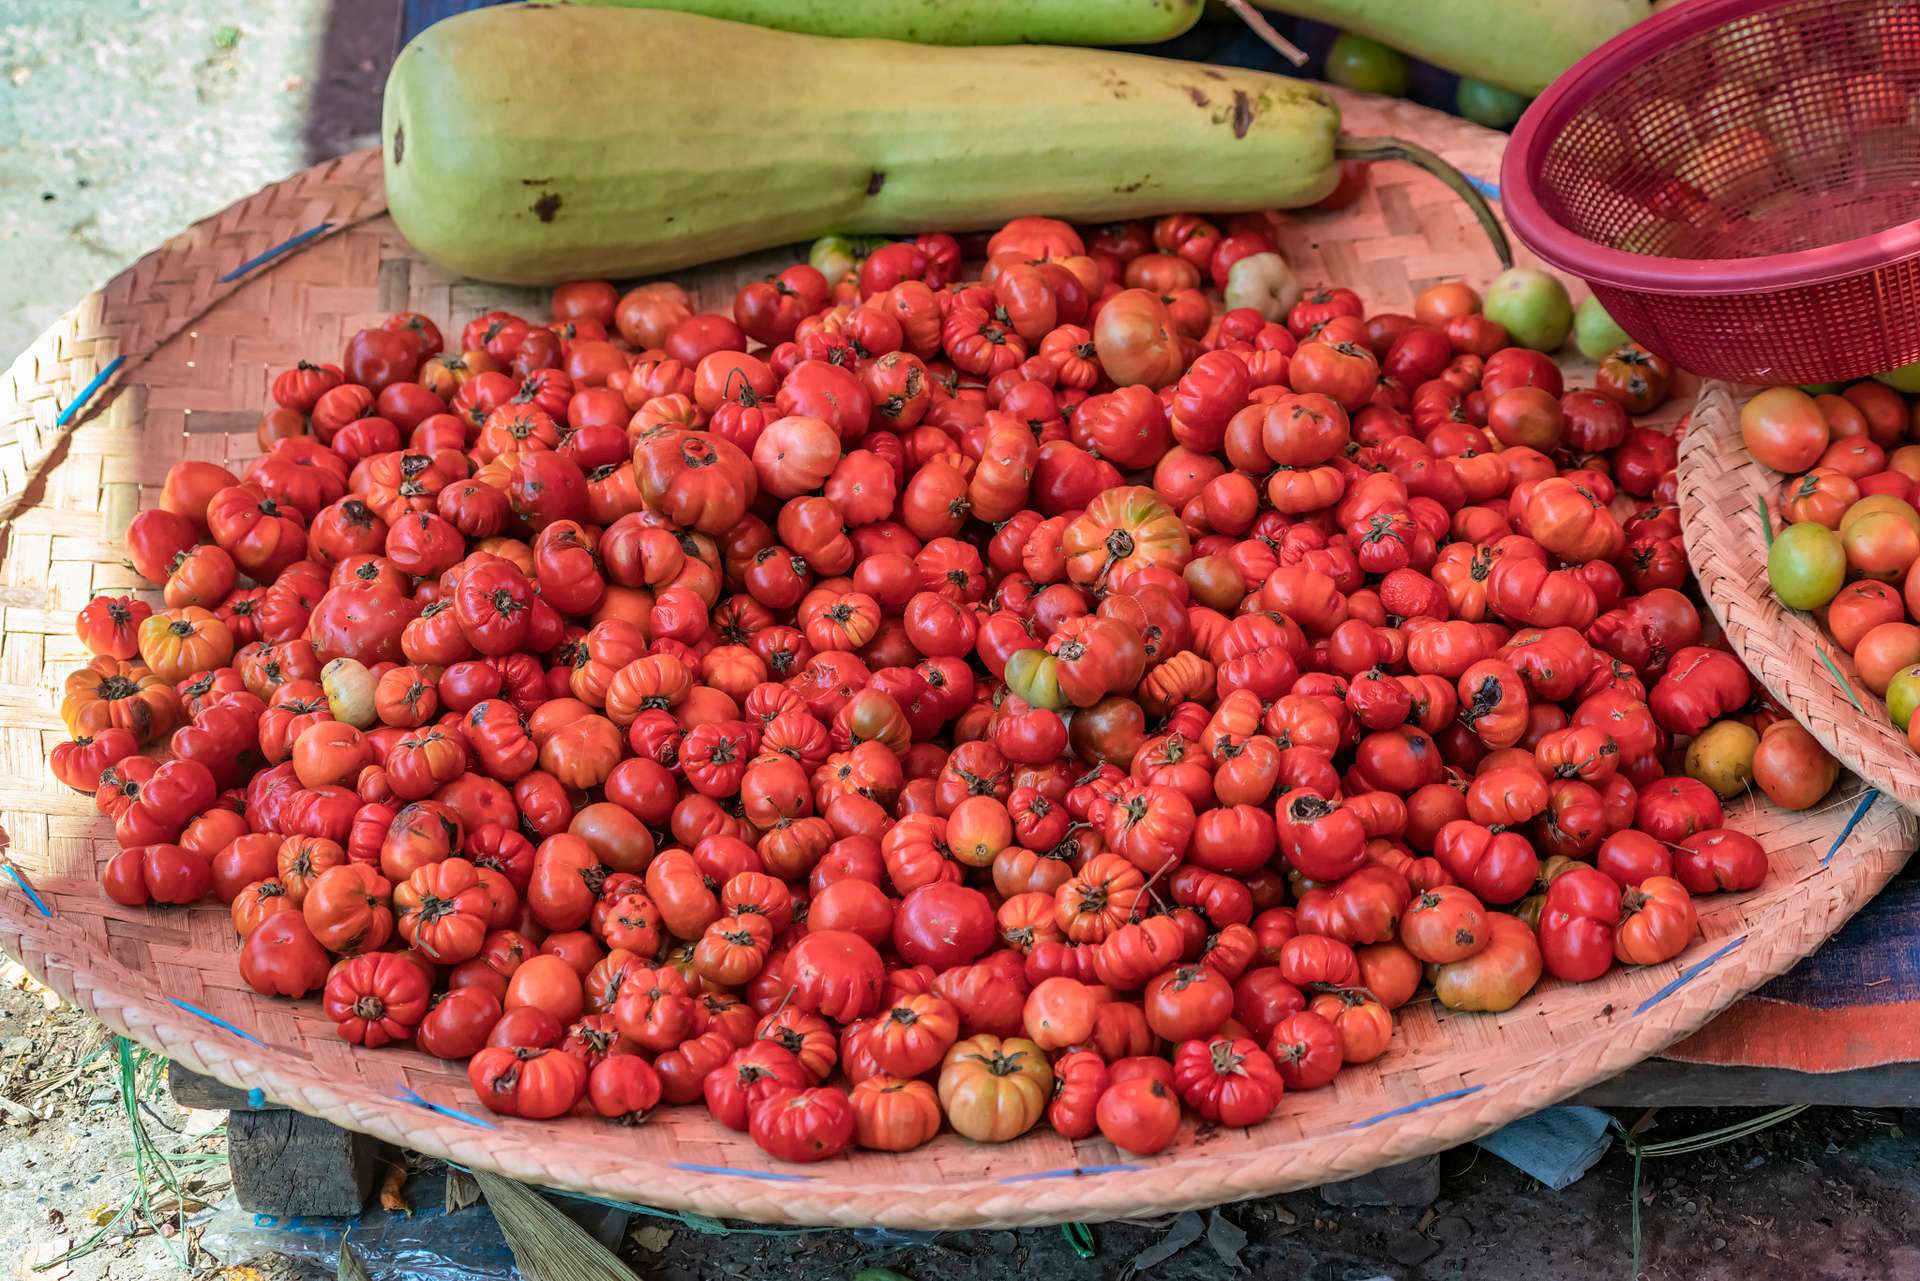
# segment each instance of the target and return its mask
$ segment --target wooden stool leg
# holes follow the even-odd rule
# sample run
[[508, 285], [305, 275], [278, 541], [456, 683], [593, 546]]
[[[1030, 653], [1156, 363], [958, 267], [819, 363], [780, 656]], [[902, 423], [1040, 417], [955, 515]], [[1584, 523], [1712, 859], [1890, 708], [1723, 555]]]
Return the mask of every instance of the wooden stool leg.
[[379, 1141], [292, 1110], [268, 1106], [254, 1109], [249, 1094], [170, 1064], [169, 1081], [176, 1103], [188, 1108], [229, 1109], [227, 1140], [232, 1182], [240, 1207], [249, 1212], [279, 1215], [348, 1216], [360, 1214], [374, 1186], [377, 1160], [384, 1146]]
[[228, 1118], [228, 1151], [232, 1182], [240, 1207], [251, 1212], [281, 1215], [349, 1216], [360, 1214], [373, 1188], [379, 1141], [288, 1109], [261, 1111], [233, 1111]]

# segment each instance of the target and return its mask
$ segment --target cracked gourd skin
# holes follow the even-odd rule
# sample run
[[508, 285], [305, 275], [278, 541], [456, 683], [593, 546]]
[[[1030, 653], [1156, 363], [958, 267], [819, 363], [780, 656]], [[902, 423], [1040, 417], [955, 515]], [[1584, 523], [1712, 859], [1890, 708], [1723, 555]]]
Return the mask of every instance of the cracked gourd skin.
[[387, 83], [383, 125], [387, 195], [395, 222], [419, 251], [446, 268], [481, 279], [522, 284], [659, 272], [827, 234], [983, 229], [1026, 213], [1098, 221], [1190, 208], [1229, 211], [1310, 205], [1335, 186], [1338, 112], [1312, 84], [1266, 74], [1099, 51], [1041, 47], [961, 48], [802, 36], [672, 12], [514, 6], [471, 12], [431, 26], [400, 53]]

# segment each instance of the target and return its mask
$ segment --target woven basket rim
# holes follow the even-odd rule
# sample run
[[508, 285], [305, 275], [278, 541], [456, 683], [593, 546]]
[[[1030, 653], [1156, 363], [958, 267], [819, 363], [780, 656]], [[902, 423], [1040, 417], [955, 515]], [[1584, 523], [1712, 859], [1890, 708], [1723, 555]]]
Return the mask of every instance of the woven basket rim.
[[[1793, 854], [1795, 875], [1754, 896], [1762, 906], [1737, 934], [1716, 935], [1668, 965], [1614, 975], [1581, 991], [1595, 997], [1618, 992], [1575, 1043], [1516, 1055], [1488, 1080], [1422, 1093], [1406, 1084], [1364, 1116], [1330, 1090], [1302, 1116], [1341, 1114], [1340, 1123], [1289, 1141], [1270, 1128], [1192, 1136], [1156, 1158], [1127, 1158], [1099, 1140], [1075, 1145], [1038, 1132], [1014, 1145], [981, 1148], [947, 1136], [916, 1153], [795, 1168], [763, 1160], [703, 1159], [736, 1139], [704, 1119], [667, 1114], [631, 1133], [594, 1122], [537, 1123], [481, 1116], [470, 1095], [444, 1103], [408, 1095], [406, 1065], [425, 1056], [384, 1051], [351, 1057], [367, 1074], [336, 1080], [305, 1051], [273, 1040], [288, 1002], [253, 1002], [267, 1023], [237, 1022], [184, 1001], [155, 974], [131, 969], [83, 927], [102, 918], [93, 885], [28, 875], [54, 911], [47, 917], [11, 883], [0, 884], [0, 943], [50, 986], [115, 1030], [230, 1086], [405, 1146], [530, 1182], [724, 1217], [842, 1226], [973, 1227], [1104, 1219], [1210, 1205], [1340, 1179], [1466, 1141], [1626, 1068], [1703, 1025], [1717, 1011], [1812, 951], [1904, 863], [1917, 831], [1912, 816], [1848, 789], [1822, 812], [1794, 817], [1755, 810], [1749, 815]], [[70, 312], [15, 364], [0, 392], [0, 421], [25, 425], [0, 453], [8, 525], [39, 513], [33, 495], [60, 478], [67, 447], [107, 429], [116, 391], [142, 387], [142, 365], [239, 289], [363, 231], [380, 210], [377, 153], [359, 153], [279, 183], [184, 233]], [[1428, 138], [1485, 177], [1500, 136], [1411, 106], [1336, 94], [1345, 109], [1381, 128]], [[1467, 1054], [1469, 1041], [1538, 1047], [1552, 1004], [1552, 984], [1507, 1016], [1446, 1016]], [[55, 853], [29, 847], [31, 806], [59, 806], [43, 758], [12, 805], [15, 862], [30, 875]], [[0, 733], [17, 733], [36, 751], [51, 722], [39, 692], [16, 678], [0, 696]], [[182, 916], [125, 915], [141, 929], [178, 932]], [[231, 966], [231, 957], [192, 948], [190, 931], [183, 963]], [[1024, 1151], [1062, 1154], [1052, 1169], [1010, 1159]], [[668, 1153], [643, 1151], [664, 1126]], [[9, 536], [5, 556], [15, 555], [25, 536]], [[105, 335], [84, 355], [58, 359]]]

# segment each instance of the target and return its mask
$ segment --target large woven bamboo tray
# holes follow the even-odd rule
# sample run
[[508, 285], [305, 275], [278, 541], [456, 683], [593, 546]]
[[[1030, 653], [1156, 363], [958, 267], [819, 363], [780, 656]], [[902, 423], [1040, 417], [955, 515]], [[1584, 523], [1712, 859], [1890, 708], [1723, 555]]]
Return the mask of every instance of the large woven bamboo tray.
[[1849, 655], [1825, 633], [1811, 614], [1784, 606], [1772, 595], [1767, 574], [1769, 523], [1777, 519], [1783, 476], [1754, 459], [1744, 446], [1738, 425], [1739, 391], [1715, 380], [1703, 386], [1681, 447], [1678, 465], [1679, 503], [1687, 554], [1707, 604], [1750, 670], [1846, 767], [1912, 809], [1920, 809], [1920, 764], [1902, 731], [1892, 723], [1884, 701], [1864, 686]]
[[[495, 305], [543, 307], [537, 296], [454, 280], [416, 258], [383, 214], [379, 157], [368, 151], [299, 174], [191, 229], [88, 298], [15, 363], [0, 391], [0, 603], [6, 627], [0, 651], [0, 815], [17, 884], [0, 873], [0, 947], [108, 1026], [227, 1084], [401, 1145], [531, 1182], [719, 1216], [804, 1224], [972, 1227], [1102, 1219], [1213, 1204], [1344, 1178], [1466, 1141], [1619, 1072], [1701, 1026], [1717, 1011], [1811, 952], [1900, 867], [1916, 839], [1913, 817], [1848, 779], [1818, 811], [1795, 815], [1748, 803], [1732, 819], [1767, 845], [1772, 872], [1760, 892], [1703, 900], [1703, 937], [1679, 959], [1581, 986], [1547, 985], [1505, 1016], [1458, 1015], [1426, 1002], [1402, 1010], [1390, 1053], [1320, 1091], [1288, 1096], [1275, 1119], [1255, 1129], [1194, 1132], [1158, 1158], [1130, 1159], [1102, 1141], [1070, 1142], [1044, 1131], [1000, 1147], [978, 1146], [951, 1135], [902, 1158], [867, 1152], [813, 1167], [780, 1165], [694, 1108], [666, 1109], [634, 1130], [594, 1121], [524, 1122], [481, 1114], [459, 1066], [408, 1051], [358, 1052], [339, 1040], [314, 1003], [257, 998], [237, 977], [235, 940], [224, 909], [129, 910], [104, 900], [95, 879], [114, 842], [87, 798], [64, 791], [46, 774], [46, 752], [61, 736], [53, 691], [82, 654], [71, 632], [72, 613], [94, 593], [134, 588], [119, 535], [179, 458], [241, 464], [257, 451], [252, 430], [271, 375], [303, 355], [334, 354], [354, 330], [395, 308], [419, 310], [443, 322]], [[1469, 213], [1436, 181], [1403, 165], [1381, 165], [1362, 204], [1336, 215], [1302, 216], [1283, 249], [1306, 281], [1353, 284], [1378, 308], [1407, 310], [1415, 291], [1446, 275], [1486, 282], [1499, 268]], [[1353, 132], [1395, 134], [1429, 145], [1484, 182], [1497, 173], [1501, 136], [1405, 105], [1343, 96]], [[725, 308], [737, 283], [792, 254], [711, 268], [688, 279], [708, 307]]]

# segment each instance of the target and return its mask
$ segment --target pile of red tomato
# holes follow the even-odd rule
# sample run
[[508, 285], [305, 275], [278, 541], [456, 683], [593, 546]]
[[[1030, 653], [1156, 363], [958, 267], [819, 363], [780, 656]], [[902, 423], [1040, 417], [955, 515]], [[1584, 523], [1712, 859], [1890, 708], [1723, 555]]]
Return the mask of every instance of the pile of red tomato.
[[1665, 366], [1625, 349], [1598, 390], [1567, 390], [1548, 356], [1511, 346], [1465, 284], [1432, 287], [1409, 315], [1373, 314], [1346, 288], [1221, 313], [1202, 286], [1275, 243], [1276, 216], [1173, 217], [1088, 231], [1033, 217], [965, 241], [941, 233], [871, 248], [834, 279], [805, 264], [740, 289], [730, 315], [697, 314], [676, 285], [560, 287], [550, 323], [490, 311], [446, 343], [432, 319], [405, 313], [354, 336], [339, 365], [305, 362], [275, 377], [259, 458], [240, 473], [182, 462], [128, 532], [130, 560], [164, 599], [99, 598], [77, 620], [94, 660], [67, 680], [56, 775], [94, 797], [124, 847], [102, 876], [119, 904], [229, 903], [246, 981], [263, 994], [320, 996], [344, 1039], [466, 1060], [479, 1100], [504, 1115], [639, 1120], [659, 1103], [696, 1103], [785, 1160], [918, 1147], [946, 1126], [975, 1141], [1008, 1141], [1038, 1124], [1148, 1154], [1173, 1142], [1184, 1115], [1241, 1127], [1390, 1048], [1394, 1011], [1426, 982], [1451, 1009], [1508, 1010], [1546, 973], [1575, 982], [1677, 956], [1698, 931], [1692, 895], [1758, 886], [1767, 860], [1702, 783], [1667, 773], [1672, 749], [1720, 716], [1775, 719], [1691, 602], [1673, 507], [1673, 437], [1631, 421], [1666, 397]]

